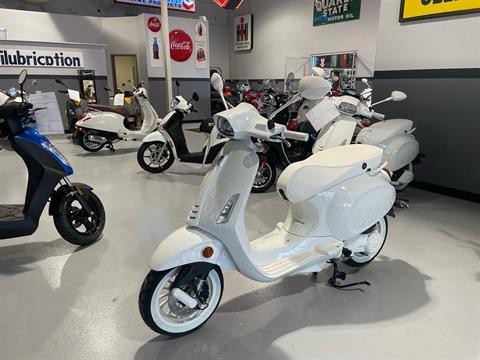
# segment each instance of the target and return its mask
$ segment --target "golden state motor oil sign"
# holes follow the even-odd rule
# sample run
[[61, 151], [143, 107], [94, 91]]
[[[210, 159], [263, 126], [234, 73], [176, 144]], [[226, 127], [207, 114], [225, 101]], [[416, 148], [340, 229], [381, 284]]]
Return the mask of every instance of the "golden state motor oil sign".
[[400, 22], [437, 17], [471, 13], [476, 12], [480, 12], [480, 0], [402, 0], [400, 14]]
[[360, 16], [361, 0], [314, 0], [314, 14], [313, 25], [317, 26], [359, 19]]

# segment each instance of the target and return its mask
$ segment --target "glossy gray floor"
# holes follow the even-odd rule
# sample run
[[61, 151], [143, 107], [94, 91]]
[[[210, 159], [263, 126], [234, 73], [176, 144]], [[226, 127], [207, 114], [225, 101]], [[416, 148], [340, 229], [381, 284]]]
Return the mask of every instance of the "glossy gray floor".
[[[331, 271], [326, 269], [315, 283], [310, 276], [297, 276], [271, 284], [256, 283], [230, 271], [225, 274], [225, 290], [222, 303], [216, 313], [203, 329], [189, 336], [173, 340], [156, 335], [143, 324], [137, 309], [138, 290], [148, 270], [147, 265], [151, 253], [164, 236], [182, 225], [194, 199], [204, 171], [200, 168], [182, 164], [161, 175], [151, 175], [141, 171], [136, 162], [136, 142], [120, 144], [116, 153], [87, 154], [64, 139], [54, 141], [71, 161], [77, 171], [73, 179], [91, 184], [104, 203], [108, 215], [104, 238], [89, 248], [79, 249], [59, 239], [51, 218], [44, 214], [39, 230], [34, 236], [0, 242], [0, 359], [344, 359], [478, 359], [480, 352], [480, 205], [413, 190], [406, 191], [405, 196], [411, 200], [411, 209], [397, 211], [397, 217], [390, 221], [390, 234], [382, 255], [370, 266], [350, 276], [350, 280], [369, 280], [373, 286], [362, 291], [339, 291], [326, 286], [325, 282]], [[251, 237], [268, 232], [286, 214], [287, 204], [272, 192], [252, 196], [248, 208], [247, 223]], [[15, 153], [0, 151], [0, 202], [21, 203], [25, 192], [26, 173]]]

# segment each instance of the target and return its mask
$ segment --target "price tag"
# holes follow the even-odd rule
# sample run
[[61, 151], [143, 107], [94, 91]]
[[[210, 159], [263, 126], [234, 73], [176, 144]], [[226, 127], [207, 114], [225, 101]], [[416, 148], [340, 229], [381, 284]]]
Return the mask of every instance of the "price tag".
[[124, 94], [119, 93], [121, 94], [116, 94], [114, 97], [114, 106], [124, 106], [124, 98], [125, 98]]
[[80, 102], [81, 100], [79, 91], [68, 89], [68, 94], [70, 99], [74, 101]]
[[307, 118], [318, 133], [321, 129], [329, 123], [337, 118], [340, 114], [334, 103], [328, 98], [323, 98], [325, 99], [311, 109], [306, 115]]

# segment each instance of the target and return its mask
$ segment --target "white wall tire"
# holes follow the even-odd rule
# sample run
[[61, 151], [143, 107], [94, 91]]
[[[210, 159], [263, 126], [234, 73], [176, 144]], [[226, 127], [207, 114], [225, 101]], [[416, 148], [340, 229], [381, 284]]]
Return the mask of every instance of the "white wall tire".
[[388, 222], [386, 216], [376, 224], [374, 226], [368, 234], [365, 234], [366, 238], [366, 246], [360, 251], [354, 251], [349, 259], [343, 262], [348, 266], [355, 267], [361, 267], [366, 265], [373, 261], [378, 255], [381, 251], [386, 241], [388, 233]]
[[185, 335], [195, 331], [202, 327], [206, 323], [216, 310], [220, 302], [223, 292], [223, 276], [219, 267], [216, 267], [210, 271], [205, 283], [208, 288], [208, 298], [207, 302], [208, 306], [203, 310], [195, 309], [192, 310], [185, 307], [169, 306], [172, 302], [169, 286], [173, 281], [181, 268], [176, 268], [161, 272], [151, 271], [146, 277], [141, 289], [139, 297], [139, 309], [143, 319], [147, 325], [153, 330], [161, 334], [175, 337]]

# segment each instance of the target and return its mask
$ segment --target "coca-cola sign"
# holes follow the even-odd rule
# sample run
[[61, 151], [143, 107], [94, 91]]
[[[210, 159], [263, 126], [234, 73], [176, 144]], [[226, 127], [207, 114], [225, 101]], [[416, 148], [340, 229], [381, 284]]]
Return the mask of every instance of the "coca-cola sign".
[[159, 32], [161, 29], [161, 24], [160, 20], [156, 17], [150, 17], [148, 20], [148, 26], [149, 30], [155, 33]]
[[177, 29], [170, 32], [169, 36], [170, 44], [170, 51], [172, 59], [178, 62], [184, 62], [188, 60], [191, 56], [193, 52], [193, 42], [191, 38], [184, 30]]

